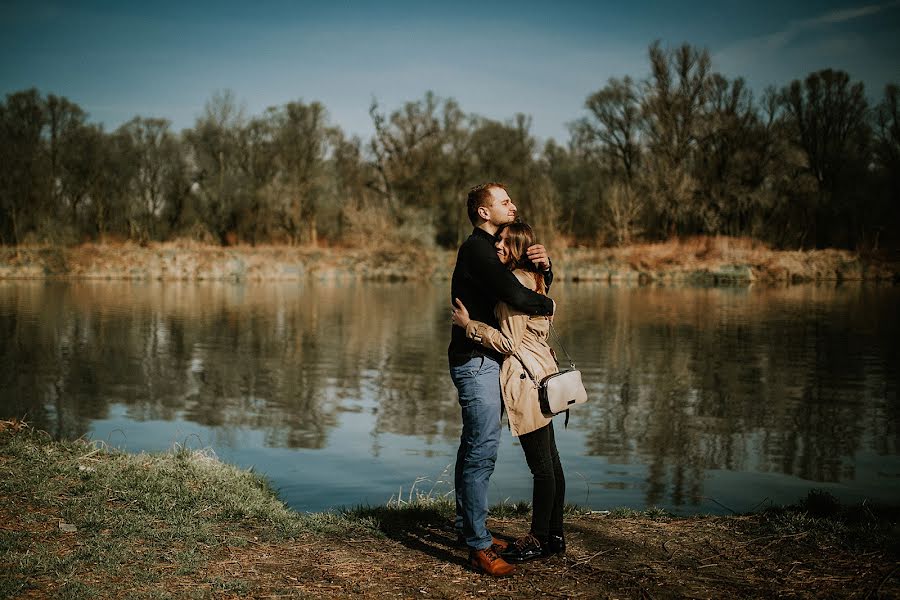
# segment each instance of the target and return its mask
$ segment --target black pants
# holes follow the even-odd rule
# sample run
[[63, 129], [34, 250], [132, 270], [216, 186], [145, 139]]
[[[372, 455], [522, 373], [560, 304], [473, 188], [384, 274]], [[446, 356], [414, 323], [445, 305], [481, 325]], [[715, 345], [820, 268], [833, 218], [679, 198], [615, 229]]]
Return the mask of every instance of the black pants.
[[563, 512], [565, 501], [565, 480], [556, 445], [552, 422], [537, 430], [518, 437], [534, 479], [533, 490], [533, 511], [531, 533], [540, 540], [546, 540], [549, 534], [563, 535]]

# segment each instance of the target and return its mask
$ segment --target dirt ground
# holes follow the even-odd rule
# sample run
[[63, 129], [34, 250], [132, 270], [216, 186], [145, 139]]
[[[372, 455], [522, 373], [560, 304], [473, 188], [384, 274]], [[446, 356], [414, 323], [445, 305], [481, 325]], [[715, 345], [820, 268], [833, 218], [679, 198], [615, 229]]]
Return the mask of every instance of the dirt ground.
[[[900, 598], [900, 562], [895, 548], [881, 547], [862, 552], [815, 544], [812, 534], [759, 535], [758, 516], [656, 520], [584, 516], [567, 521], [567, 555], [520, 565], [513, 576], [498, 580], [471, 570], [466, 563], [466, 552], [446, 523], [435, 522], [384, 528], [388, 537], [351, 538], [308, 534], [290, 542], [259, 542], [198, 549], [210, 559], [193, 573], [178, 575], [178, 564], [159, 564], [152, 583], [121, 582], [121, 597], [308, 598], [648, 598]], [[526, 520], [491, 520], [492, 531], [501, 537], [513, 538], [528, 529]], [[42, 582], [22, 596], [28, 598], [61, 597], [60, 580]], [[73, 551], [72, 544], [54, 532], [33, 532], [65, 553]], [[81, 572], [78, 579], [90, 585], [96, 582], [90, 572]]]
[[[567, 524], [567, 555], [521, 565], [513, 576], [498, 580], [472, 571], [466, 566], [466, 550], [456, 545], [454, 533], [434, 522], [414, 529], [391, 531], [387, 540], [362, 539], [327, 542], [306, 539], [288, 547], [259, 545], [223, 556], [214, 568], [222, 568], [222, 576], [247, 580], [264, 593], [319, 597], [347, 597], [461, 598], [478, 597], [505, 598], [812, 598], [835, 597], [860, 598], [900, 598], [900, 575], [897, 555], [877, 550], [859, 554], [808, 544], [807, 534], [754, 536], [754, 517], [657, 521], [638, 519], [580, 517]], [[526, 521], [491, 522], [493, 532], [512, 538], [528, 530]]]

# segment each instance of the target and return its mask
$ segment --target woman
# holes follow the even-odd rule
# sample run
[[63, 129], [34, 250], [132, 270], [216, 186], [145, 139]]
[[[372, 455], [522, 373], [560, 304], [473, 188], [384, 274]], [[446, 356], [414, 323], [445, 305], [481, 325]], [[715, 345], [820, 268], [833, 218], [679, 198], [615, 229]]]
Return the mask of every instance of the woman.
[[[502, 394], [512, 435], [518, 437], [534, 479], [533, 496], [533, 514], [530, 532], [510, 545], [501, 555], [509, 562], [522, 562], [564, 552], [563, 519], [565, 480], [555, 442], [552, 420], [541, 414], [537, 391], [532, 376], [538, 380], [559, 370], [547, 340], [551, 321], [546, 317], [534, 317], [515, 311], [503, 302], [498, 303], [495, 310], [500, 326], [499, 330], [478, 321], [471, 320], [464, 305], [457, 298], [452, 317], [455, 324], [465, 328], [467, 337], [506, 355], [500, 374]], [[543, 275], [527, 258], [526, 249], [535, 242], [531, 227], [523, 223], [510, 223], [499, 227], [495, 246], [499, 258], [525, 286], [540, 293], [546, 293]]]

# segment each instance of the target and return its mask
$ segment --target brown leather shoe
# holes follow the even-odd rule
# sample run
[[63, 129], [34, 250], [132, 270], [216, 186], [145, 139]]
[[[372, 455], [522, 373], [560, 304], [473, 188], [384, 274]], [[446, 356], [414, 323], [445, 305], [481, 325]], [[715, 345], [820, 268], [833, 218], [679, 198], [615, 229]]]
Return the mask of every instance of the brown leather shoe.
[[510, 544], [505, 540], [500, 539], [492, 536], [492, 547], [495, 552], [499, 553], [507, 549]]
[[484, 550], [470, 550], [469, 559], [470, 565], [477, 570], [494, 577], [503, 577], [508, 576], [515, 572], [515, 567], [506, 562], [492, 547]]
[[[499, 553], [507, 549], [510, 544], [505, 540], [492, 536], [492, 546], [495, 551]], [[462, 533], [457, 533], [457, 543], [462, 546], [467, 546], [466, 540]]]

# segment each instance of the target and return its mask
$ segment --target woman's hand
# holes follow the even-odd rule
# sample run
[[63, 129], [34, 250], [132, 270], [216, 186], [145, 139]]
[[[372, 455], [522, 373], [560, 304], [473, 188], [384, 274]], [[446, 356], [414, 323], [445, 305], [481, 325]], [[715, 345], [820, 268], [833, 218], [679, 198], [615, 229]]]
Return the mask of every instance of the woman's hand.
[[451, 309], [451, 319], [453, 324], [461, 327], [465, 329], [470, 321], [469, 313], [466, 308], [460, 300], [457, 297], [454, 301], [455, 305]]

